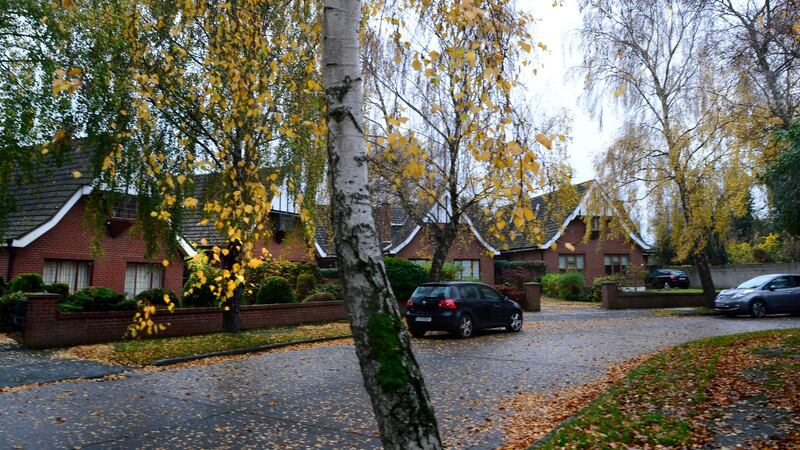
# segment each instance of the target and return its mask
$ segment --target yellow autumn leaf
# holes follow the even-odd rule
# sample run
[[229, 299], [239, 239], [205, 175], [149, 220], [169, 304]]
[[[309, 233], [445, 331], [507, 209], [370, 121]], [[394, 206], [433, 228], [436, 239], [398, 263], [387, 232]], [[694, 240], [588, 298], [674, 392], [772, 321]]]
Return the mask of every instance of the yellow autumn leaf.
[[540, 133], [535, 135], [535, 140], [548, 149], [548, 150], [552, 148], [552, 140], [543, 134]]
[[420, 61], [416, 59], [412, 62], [412, 65], [413, 69], [417, 71], [421, 70], [421, 68], [422, 66]]
[[81, 172], [76, 170], [72, 172], [72, 176], [76, 179], [80, 178], [82, 176]]
[[167, 259], [163, 259], [162, 261], [162, 265], [165, 267], [168, 267], [170, 263]]
[[570, 243], [566, 243], [564, 244], [567, 249], [571, 251], [575, 251], [575, 246]]
[[195, 198], [191, 197], [187, 197], [184, 201], [184, 206], [188, 207], [189, 208], [193, 208], [197, 206], [199, 201]]
[[519, 45], [526, 53], [530, 53], [531, 51], [532, 46], [527, 42], [523, 41], [520, 41]]
[[476, 53], [470, 50], [466, 54], [466, 56], [471, 65], [474, 65], [476, 60]]

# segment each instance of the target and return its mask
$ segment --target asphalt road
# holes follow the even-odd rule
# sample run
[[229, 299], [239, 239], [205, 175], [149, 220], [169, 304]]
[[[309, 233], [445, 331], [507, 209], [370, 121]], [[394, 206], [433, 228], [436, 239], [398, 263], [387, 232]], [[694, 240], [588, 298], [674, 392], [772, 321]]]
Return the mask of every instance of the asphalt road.
[[[352, 346], [335, 345], [263, 354], [214, 363], [157, 371], [132, 371], [115, 380], [55, 383], [0, 394], [0, 448], [373, 448], [381, 446]], [[772, 317], [761, 319], [710, 317], [672, 317], [641, 311], [605, 311], [593, 308], [569, 308], [527, 315], [528, 323], [521, 333], [492, 332], [463, 341], [437, 336], [414, 340], [415, 351], [423, 369], [447, 446], [455, 448], [494, 448], [503, 441], [503, 433], [494, 426], [508, 410], [508, 399], [519, 391], [550, 391], [600, 378], [611, 365], [671, 345], [706, 336], [776, 328], [800, 327], [800, 318]]]

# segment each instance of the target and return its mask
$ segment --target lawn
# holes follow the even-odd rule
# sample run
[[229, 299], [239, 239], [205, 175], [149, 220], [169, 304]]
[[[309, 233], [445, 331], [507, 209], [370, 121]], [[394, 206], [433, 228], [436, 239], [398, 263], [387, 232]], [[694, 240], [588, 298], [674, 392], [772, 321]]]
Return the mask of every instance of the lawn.
[[[732, 446], [723, 440], [734, 438], [746, 448], [798, 448], [800, 435], [793, 421], [793, 413], [800, 405], [800, 329], [793, 329], [716, 337], [684, 344], [652, 357], [589, 404], [536, 447], [548, 449], [563, 448], [627, 448]], [[752, 418], [769, 415], [772, 440], [760, 440], [740, 430], [749, 426]], [[736, 421], [737, 414], [747, 418]]]
[[136, 340], [106, 344], [79, 346], [60, 351], [64, 356], [95, 360], [114, 364], [143, 366], [152, 364], [155, 360], [258, 347], [266, 345], [281, 344], [321, 338], [350, 337], [350, 325], [345, 322], [331, 322], [322, 324], [271, 328], [245, 331], [237, 334], [229, 333], [219, 333], [204, 335]]

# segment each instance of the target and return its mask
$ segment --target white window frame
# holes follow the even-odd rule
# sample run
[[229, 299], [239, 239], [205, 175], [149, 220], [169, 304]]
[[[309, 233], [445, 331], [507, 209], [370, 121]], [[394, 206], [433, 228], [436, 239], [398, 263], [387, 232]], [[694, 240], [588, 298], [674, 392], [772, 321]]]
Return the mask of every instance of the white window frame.
[[[565, 272], [570, 271], [583, 272], [585, 267], [585, 254], [559, 254], [559, 272]], [[569, 261], [572, 260], [572, 263]]]
[[[91, 285], [92, 267], [92, 261], [84, 260], [56, 259], [49, 258], [45, 259], [42, 273], [44, 284], [64, 283], [68, 285], [70, 293], [89, 287]], [[75, 264], [75, 272], [71, 280], [62, 280], [60, 276], [64, 269], [64, 264]], [[81, 276], [81, 269], [85, 270], [84, 277]], [[48, 266], [53, 269], [51, 277]]]
[[456, 275], [456, 278], [460, 280], [470, 279], [479, 280], [481, 272], [480, 271], [480, 259], [457, 259], [453, 262], [459, 267], [459, 271]]

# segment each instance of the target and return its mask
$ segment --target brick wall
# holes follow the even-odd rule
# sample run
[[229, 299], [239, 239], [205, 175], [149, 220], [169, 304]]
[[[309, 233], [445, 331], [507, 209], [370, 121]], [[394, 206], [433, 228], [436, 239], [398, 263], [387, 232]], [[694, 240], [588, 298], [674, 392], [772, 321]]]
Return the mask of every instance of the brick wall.
[[[63, 218], [57, 225], [24, 248], [16, 248], [11, 277], [28, 272], [43, 274], [44, 259], [60, 259], [92, 261], [90, 285], [103, 286], [120, 292], [124, 292], [126, 267], [129, 262], [150, 263], [160, 264], [167, 254], [163, 251], [150, 258], [144, 258], [145, 244], [139, 236], [130, 228], [114, 239], [106, 233], [101, 241], [104, 254], [99, 258], [92, 254], [90, 246], [95, 232], [84, 222], [85, 199], [81, 199]], [[164, 286], [181, 295], [183, 279], [183, 260], [181, 255], [172, 256], [170, 265], [164, 269]], [[0, 253], [0, 276], [5, 278], [8, 265], [8, 253], [4, 248]]]
[[[455, 260], [463, 259], [480, 260], [480, 281], [487, 284], [494, 285], [494, 260], [487, 250], [477, 239], [468, 227], [463, 227], [451, 248], [446, 257], [446, 261], [451, 263]], [[430, 235], [422, 229], [416, 235], [409, 244], [394, 256], [405, 259], [431, 259], [433, 252]]]
[[[547, 265], [547, 272], [558, 272], [559, 262], [559, 255], [567, 255], [572, 254], [584, 256], [584, 267], [583, 274], [586, 285], [590, 286], [595, 278], [606, 276], [604, 259], [604, 255], [629, 255], [629, 265], [637, 265], [646, 263], [641, 249], [633, 243], [626, 240], [624, 236], [618, 233], [583, 242], [586, 230], [586, 226], [581, 218], [575, 218], [568, 226], [556, 242], [558, 249], [533, 250], [518, 252], [509, 252], [502, 255], [510, 260], [544, 260]], [[566, 248], [567, 243], [573, 244], [575, 250], [571, 251]]]
[[[24, 344], [31, 348], [48, 348], [113, 341], [123, 339], [134, 313], [129, 311], [69, 313], [60, 313], [57, 308], [58, 297], [51, 294], [29, 294], [25, 329], [23, 333]], [[242, 306], [241, 327], [247, 329], [347, 319], [347, 313], [343, 302], [314, 302], [316, 303]], [[166, 311], [159, 311], [154, 318], [154, 322], [168, 325], [166, 329], [156, 337], [193, 335], [222, 332], [222, 311], [218, 308], [182, 308], [170, 313]]]
[[675, 293], [657, 293], [653, 292], [631, 293], [623, 293], [619, 291], [616, 283], [610, 282], [605, 282], [601, 285], [602, 303], [602, 307], [606, 309], [635, 309], [658, 308], [695, 307], [709, 306], [702, 293], [695, 294]]

